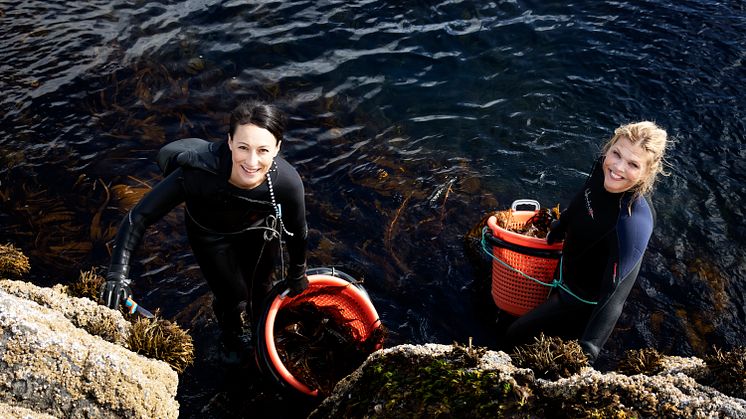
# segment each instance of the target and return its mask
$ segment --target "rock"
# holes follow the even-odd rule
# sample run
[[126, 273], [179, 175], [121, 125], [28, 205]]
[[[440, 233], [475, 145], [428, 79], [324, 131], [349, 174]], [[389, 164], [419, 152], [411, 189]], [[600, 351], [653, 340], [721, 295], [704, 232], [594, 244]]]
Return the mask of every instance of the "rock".
[[29, 409], [21, 407], [16, 406], [12, 406], [4, 403], [0, 403], [0, 417], [7, 419], [55, 419], [55, 417], [47, 414], [35, 412]]
[[[87, 331], [92, 330], [114, 342], [122, 342], [130, 325], [117, 313], [89, 300], [68, 296], [58, 289], [40, 288], [27, 283], [2, 280], [0, 284], [0, 404], [0, 417], [89, 417], [177, 418], [179, 405], [175, 398], [179, 376], [165, 363], [138, 355], [118, 344], [110, 342]], [[35, 412], [29, 416], [25, 410]]]
[[0, 289], [10, 294], [23, 299], [32, 301], [42, 306], [46, 307], [64, 315], [72, 324], [106, 340], [113, 343], [124, 344], [130, 325], [118, 311], [112, 310], [89, 299], [72, 297], [64, 291], [64, 286], [58, 285], [52, 288], [44, 288], [22, 281], [0, 280]]
[[629, 376], [613, 372], [603, 373], [587, 366], [568, 378], [549, 380], [536, 378], [530, 369], [516, 368], [507, 353], [453, 346], [428, 344], [424, 345], [404, 345], [377, 351], [355, 372], [338, 383], [333, 392], [308, 418], [345, 417], [396, 418], [405, 412], [408, 417], [634, 417], [651, 418], [656, 417], [746, 418], [746, 401], [723, 394], [717, 390], [699, 383], [696, 379], [707, 375], [705, 362], [697, 358], [665, 357], [662, 363], [663, 371], [653, 376], [640, 374]]

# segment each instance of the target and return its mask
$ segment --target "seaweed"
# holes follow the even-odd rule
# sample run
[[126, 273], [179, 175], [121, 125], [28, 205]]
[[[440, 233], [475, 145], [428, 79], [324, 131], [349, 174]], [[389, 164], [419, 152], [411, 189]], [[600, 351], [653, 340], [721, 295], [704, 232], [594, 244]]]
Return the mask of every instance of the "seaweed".
[[534, 343], [517, 346], [510, 355], [516, 366], [532, 369], [539, 378], [556, 379], [562, 377], [569, 377], [579, 372], [584, 367], [589, 366], [587, 358], [579, 344], [575, 339], [565, 343], [560, 337], [547, 337], [543, 333], [536, 337]]
[[314, 302], [305, 301], [280, 310], [275, 323], [275, 343], [283, 363], [293, 376], [311, 388], [316, 388], [322, 396], [330, 394], [337, 382], [360, 366], [367, 357], [382, 341], [384, 332], [382, 327], [374, 329], [370, 336], [363, 338], [358, 330], [351, 325], [352, 320], [346, 319], [340, 309], [336, 306], [315, 304]]

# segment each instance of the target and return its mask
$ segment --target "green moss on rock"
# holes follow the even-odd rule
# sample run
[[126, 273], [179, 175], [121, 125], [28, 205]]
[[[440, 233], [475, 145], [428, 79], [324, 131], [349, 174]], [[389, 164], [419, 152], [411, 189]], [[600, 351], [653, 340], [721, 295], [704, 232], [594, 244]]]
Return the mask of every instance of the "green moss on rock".
[[[413, 357], [400, 353], [373, 360], [365, 365], [355, 390], [340, 411], [336, 411], [335, 417], [363, 417], [370, 416], [380, 418], [418, 417], [500, 417], [508, 412], [517, 413], [521, 411], [528, 396], [514, 380], [501, 378], [498, 372], [473, 369], [472, 361], [463, 350], [456, 349], [442, 356], [429, 356]], [[311, 417], [328, 417], [329, 413], [322, 406]]]

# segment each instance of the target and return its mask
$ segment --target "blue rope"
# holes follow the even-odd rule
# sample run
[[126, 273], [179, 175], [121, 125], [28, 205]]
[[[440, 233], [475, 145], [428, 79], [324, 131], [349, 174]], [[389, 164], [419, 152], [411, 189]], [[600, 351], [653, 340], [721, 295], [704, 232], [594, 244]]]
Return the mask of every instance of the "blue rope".
[[486, 233], [488, 228], [486, 225], [482, 230], [481, 244], [483, 251], [496, 261], [511, 271], [517, 273], [530, 280], [547, 287], [554, 288], [561, 288], [570, 295], [580, 301], [587, 304], [596, 305], [598, 302], [583, 299], [574, 293], [563, 283], [562, 273], [563, 255], [560, 259], [560, 265], [559, 269], [560, 275], [559, 279], [553, 279], [551, 283], [547, 283], [532, 277], [517, 269], [500, 259], [496, 257], [489, 247], [486, 241]]

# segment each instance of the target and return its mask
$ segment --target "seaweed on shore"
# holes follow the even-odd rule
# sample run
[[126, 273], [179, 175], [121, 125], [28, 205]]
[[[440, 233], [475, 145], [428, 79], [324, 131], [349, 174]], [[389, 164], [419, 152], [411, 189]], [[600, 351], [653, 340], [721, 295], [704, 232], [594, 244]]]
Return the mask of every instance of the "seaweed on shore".
[[616, 370], [627, 375], [645, 374], [646, 375], [654, 375], [662, 371], [662, 362], [663, 356], [656, 350], [652, 348], [645, 348], [643, 349], [631, 349], [626, 351], [624, 357], [619, 363]]
[[588, 360], [576, 339], [565, 343], [560, 337], [548, 337], [543, 334], [536, 338], [534, 343], [517, 346], [510, 355], [515, 365], [520, 367], [532, 369], [539, 378], [556, 379], [562, 377], [569, 377], [579, 372], [584, 367], [588, 366]]
[[708, 385], [717, 389], [725, 394], [742, 399], [746, 399], [746, 347], [741, 346], [729, 351], [724, 351], [717, 347], [713, 347], [714, 353], [709, 354], [704, 357], [709, 373], [703, 378], [704, 384]]

